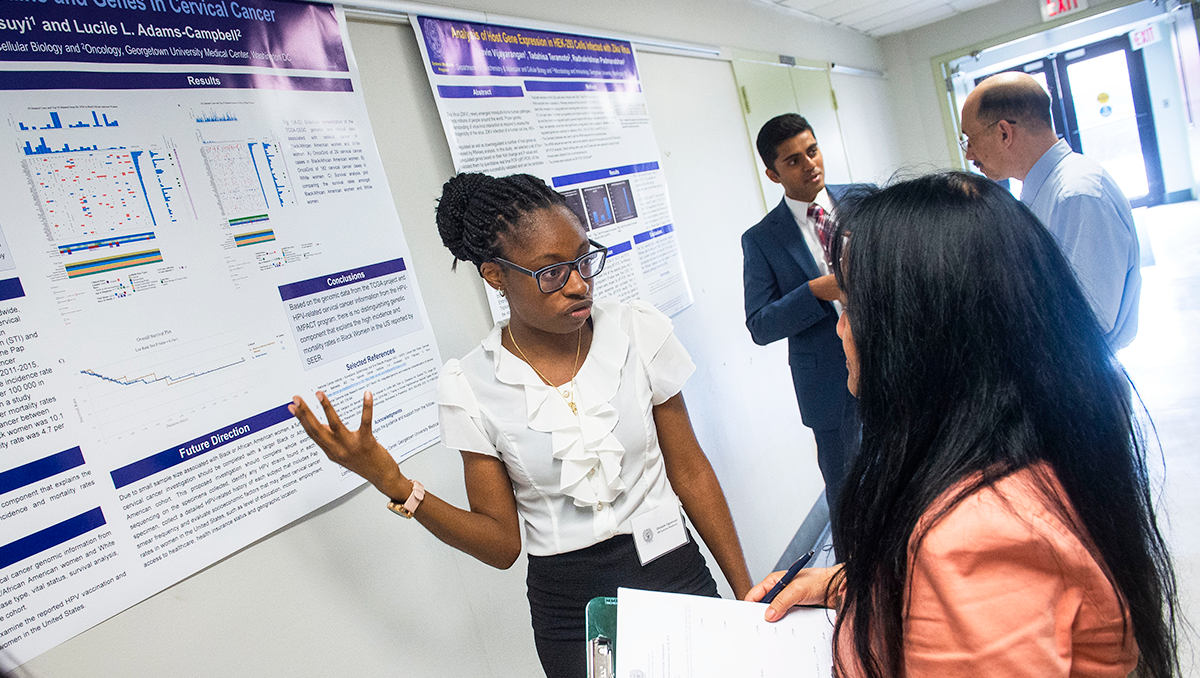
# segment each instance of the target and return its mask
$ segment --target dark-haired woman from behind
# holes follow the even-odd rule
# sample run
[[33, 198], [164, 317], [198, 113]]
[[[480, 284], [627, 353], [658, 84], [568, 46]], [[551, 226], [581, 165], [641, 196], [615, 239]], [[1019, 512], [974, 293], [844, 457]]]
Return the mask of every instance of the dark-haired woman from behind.
[[[717, 587], [694, 540], [684, 538], [680, 506], [708, 545], [736, 596], [745, 596], [752, 583], [721, 487], [694, 435], [680, 389], [695, 368], [666, 318], [649, 304], [592, 300], [592, 278], [601, 272], [608, 250], [590, 239], [561, 196], [534, 177], [462, 174], [446, 182], [436, 215], [440, 235], [456, 260], [471, 261], [488, 284], [507, 297], [511, 315], [463, 359], [447, 361], [439, 381], [438, 402], [443, 445], [461, 451], [470, 509], [453, 507], [405, 476], [370, 432], [372, 397], [365, 394], [361, 428], [347, 431], [323, 393], [316, 394], [331, 425], [322, 425], [298, 396], [292, 412], [332, 460], [364, 477], [392, 501], [389, 507], [417, 520], [441, 540], [497, 568], [509, 568], [521, 552], [520, 522], [524, 524], [529, 561], [527, 583], [536, 647], [547, 676], [578, 678], [586, 673], [584, 608], [592, 597], [616, 595], [617, 586], [716, 596]], [[679, 546], [656, 558], [638, 553], [631, 532], [652, 530], [659, 545], [677, 533]], [[656, 531], [669, 522], [677, 529]]]
[[[845, 567], [804, 571], [768, 608], [767, 619], [778, 619], [793, 604], [818, 604], [839, 608], [833, 644], [837, 676], [1039, 676], [1151, 676], [1165, 678], [1177, 673], [1175, 581], [1170, 559], [1155, 519], [1144, 452], [1124, 387], [1127, 377], [1112, 354], [1065, 257], [1035, 216], [996, 184], [971, 174], [950, 173], [912, 180], [869, 195], [841, 209], [834, 258], [845, 311], [838, 324], [849, 366], [849, 388], [859, 398], [863, 445], [838, 506]], [[781, 576], [775, 572], [746, 597], [757, 601]]]

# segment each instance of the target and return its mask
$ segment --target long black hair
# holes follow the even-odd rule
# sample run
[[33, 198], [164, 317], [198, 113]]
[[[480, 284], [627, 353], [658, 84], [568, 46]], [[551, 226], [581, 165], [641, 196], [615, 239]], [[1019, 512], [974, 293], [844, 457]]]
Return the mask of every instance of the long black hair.
[[[969, 494], [1042, 461], [1056, 474], [1070, 507], [1047, 486], [1045, 494], [1063, 516], [1079, 516], [1072, 528], [1091, 545], [1127, 612], [1140, 653], [1140, 674], [1164, 678], [1177, 672], [1176, 586], [1169, 554], [1155, 520], [1143, 445], [1133, 420], [1128, 379], [1109, 347], [1067, 260], [1036, 216], [995, 183], [967, 173], [946, 173], [922, 177], [859, 196], [839, 208], [842, 237], [833, 239], [832, 254], [858, 354], [858, 395], [862, 428], [862, 445], [840, 498], [837, 540], [845, 554], [845, 598], [834, 638], [845, 630], [842, 621], [851, 617], [855, 653], [871, 678], [903, 675], [903, 613], [909, 580], [908, 549], [922, 540], [925, 530]], [[920, 520], [935, 501], [957, 485], [961, 487], [929, 522]]]
[[500, 242], [501, 236], [518, 226], [523, 216], [537, 210], [566, 205], [564, 198], [538, 178], [527, 174], [516, 174], [498, 178], [478, 173], [462, 173], [445, 182], [436, 213], [436, 223], [443, 243], [455, 257], [455, 266], [458, 260], [469, 261], [478, 267], [502, 254]]

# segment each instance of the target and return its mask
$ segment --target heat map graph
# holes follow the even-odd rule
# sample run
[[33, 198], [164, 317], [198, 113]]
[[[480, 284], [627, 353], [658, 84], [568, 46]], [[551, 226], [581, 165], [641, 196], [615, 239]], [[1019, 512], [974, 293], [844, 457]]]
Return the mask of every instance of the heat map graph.
[[201, 149], [209, 176], [223, 212], [227, 217], [260, 213], [270, 208], [281, 207], [293, 203], [287, 172], [276, 141], [272, 140], [252, 140], [209, 142], [204, 143]]
[[121, 236], [60, 245], [57, 248], [60, 254], [69, 255], [79, 252], [84, 252], [117, 247], [127, 244], [155, 239], [155, 234], [150, 232]]
[[64, 268], [69, 279], [109, 272], [127, 268], [163, 262], [161, 251], [157, 249], [148, 250], [65, 264]]
[[276, 240], [273, 229], [264, 230], [241, 234], [235, 234], [234, 239], [236, 247], [243, 247]]
[[264, 189], [257, 171], [255, 159], [251, 156], [251, 148], [246, 142], [237, 141], [233, 142], [206, 142], [201, 149], [210, 178], [224, 214], [229, 215], [264, 211], [267, 207]]
[[154, 230], [155, 221], [146, 194], [140, 164], [129, 149], [38, 155], [23, 160], [25, 174], [36, 198], [47, 238], [52, 242], [83, 239], [126, 232]]
[[23, 158], [22, 166], [50, 242], [100, 238], [144, 230], [177, 221], [176, 193], [186, 192], [176, 151], [168, 140], [147, 144], [129, 141], [118, 110], [112, 106], [78, 106], [53, 109], [32, 109], [9, 116], [9, 123], [17, 136]]

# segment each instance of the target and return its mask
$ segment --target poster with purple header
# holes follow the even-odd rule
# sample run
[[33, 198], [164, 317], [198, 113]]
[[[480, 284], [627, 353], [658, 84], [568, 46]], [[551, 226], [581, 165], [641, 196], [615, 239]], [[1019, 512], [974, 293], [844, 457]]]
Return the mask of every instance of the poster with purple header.
[[270, 0], [107, 0], [103, 2], [0, 0], [0, 183], [6, 190], [0, 221], [0, 668], [11, 669], [280, 528], [362, 484], [312, 445], [286, 407], [294, 395], [324, 390], [342, 414], [355, 418], [365, 389], [375, 393], [375, 435], [401, 460], [437, 440], [435, 389], [440, 360], [374, 139], [341, 12], [334, 5]]
[[[538, 176], [562, 195], [592, 238], [610, 249], [605, 269], [594, 281], [595, 296], [648, 300], [670, 316], [688, 307], [693, 300], [677, 239], [669, 198], [631, 42], [507, 26], [415, 16], [412, 20], [456, 170], [501, 176], [520, 172]], [[499, 320], [509, 315], [505, 300], [485, 285], [494, 319]]]

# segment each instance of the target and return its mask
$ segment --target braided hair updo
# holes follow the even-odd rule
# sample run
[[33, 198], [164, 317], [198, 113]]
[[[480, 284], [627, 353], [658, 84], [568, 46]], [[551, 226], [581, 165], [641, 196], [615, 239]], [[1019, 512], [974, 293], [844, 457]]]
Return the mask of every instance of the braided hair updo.
[[455, 267], [458, 260], [473, 262], [478, 267], [500, 255], [499, 236], [519, 224], [522, 217], [531, 212], [565, 204], [564, 199], [540, 179], [529, 174], [518, 174], [497, 178], [478, 173], [462, 173], [452, 178], [444, 184], [436, 212], [436, 223], [443, 243], [455, 257]]

